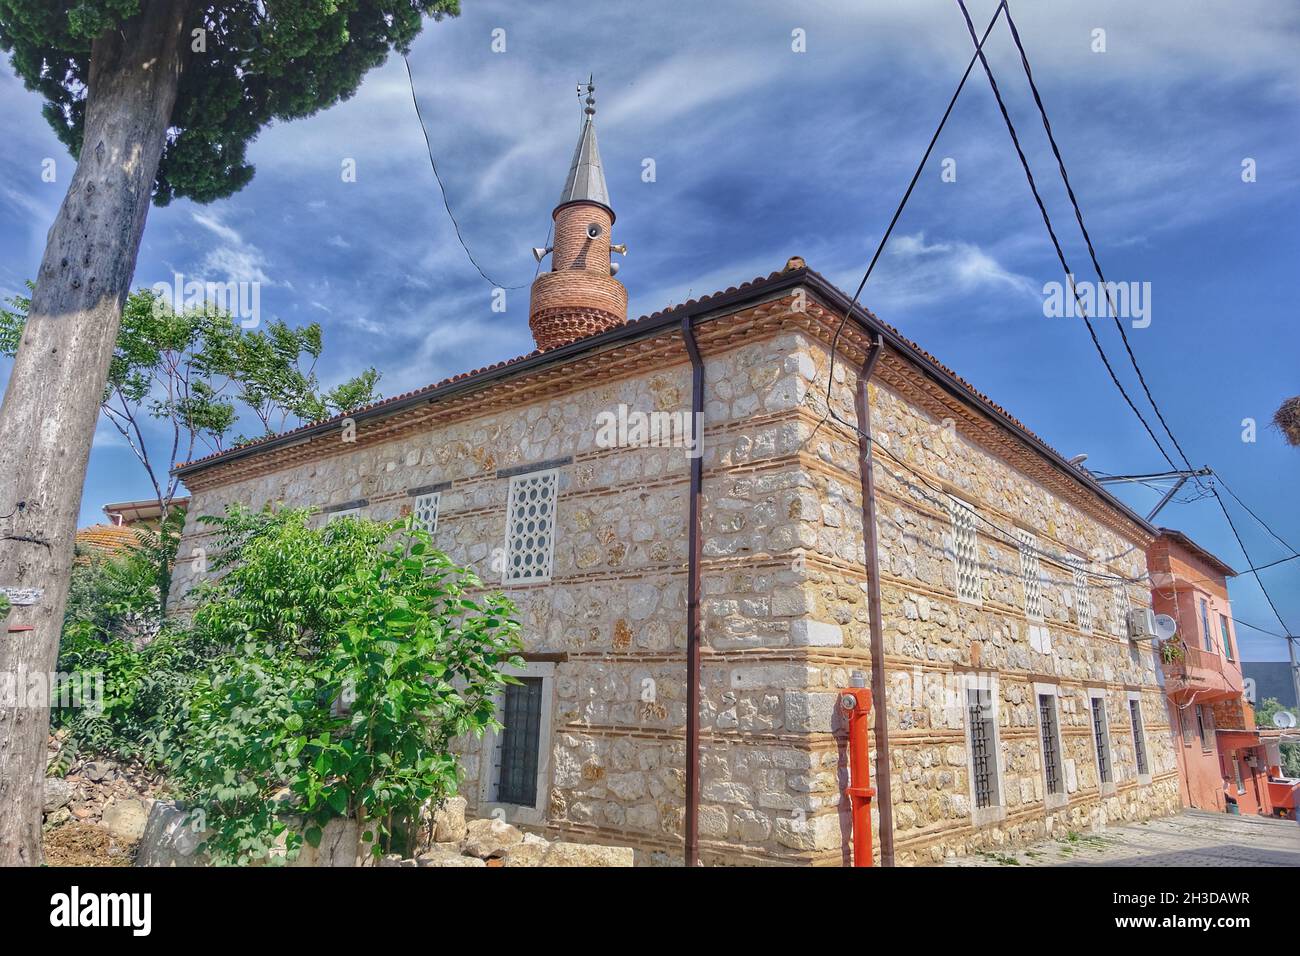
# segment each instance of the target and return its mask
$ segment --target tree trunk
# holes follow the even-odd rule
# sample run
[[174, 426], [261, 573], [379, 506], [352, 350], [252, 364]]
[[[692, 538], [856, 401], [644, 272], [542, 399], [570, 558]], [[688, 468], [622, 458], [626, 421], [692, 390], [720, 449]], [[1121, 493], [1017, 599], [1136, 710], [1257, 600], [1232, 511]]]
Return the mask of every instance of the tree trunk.
[[157, 170], [188, 49], [191, 1], [146, 0], [137, 16], [98, 38], [92, 45], [83, 145], [70, 187], [48, 236], [30, 309], [0, 413], [0, 515], [15, 513], [0, 522], [0, 587], [37, 590], [34, 603], [16, 606], [0, 627], [0, 865], [38, 865], [41, 861], [41, 829], [49, 711], [43, 700], [28, 693], [35, 679], [49, 684], [56, 665], [84, 479], [123, 305], [131, 282]]

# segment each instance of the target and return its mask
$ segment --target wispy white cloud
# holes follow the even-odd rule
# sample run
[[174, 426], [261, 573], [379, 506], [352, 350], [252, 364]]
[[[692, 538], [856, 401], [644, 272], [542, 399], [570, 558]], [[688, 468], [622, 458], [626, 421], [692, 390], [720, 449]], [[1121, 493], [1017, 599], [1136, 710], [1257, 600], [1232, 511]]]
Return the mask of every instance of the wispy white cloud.
[[223, 222], [215, 213], [191, 212], [192, 220], [212, 232], [220, 239], [222, 244], [210, 249], [203, 258], [200, 269], [207, 276], [221, 276], [225, 281], [254, 282], [268, 286], [272, 282], [262, 267], [266, 260], [265, 256], [257, 246], [245, 240], [237, 230]]

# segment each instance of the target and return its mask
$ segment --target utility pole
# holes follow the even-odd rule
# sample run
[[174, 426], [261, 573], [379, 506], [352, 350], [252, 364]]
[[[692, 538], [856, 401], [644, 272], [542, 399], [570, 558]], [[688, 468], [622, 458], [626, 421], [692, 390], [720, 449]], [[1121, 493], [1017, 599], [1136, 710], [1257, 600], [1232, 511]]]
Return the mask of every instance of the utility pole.
[[1300, 666], [1297, 662], [1296, 650], [1295, 646], [1298, 639], [1296, 636], [1288, 635], [1287, 638], [1294, 690], [1296, 697], [1296, 714], [1298, 719], [1300, 719]]
[[1212, 471], [1209, 467], [1203, 469], [1175, 471], [1141, 475], [1099, 476], [1093, 476], [1093, 481], [1103, 485], [1115, 483], [1146, 483], [1154, 480], [1177, 479], [1174, 484], [1150, 513], [1145, 517], [1148, 522], [1152, 521], [1157, 513], [1167, 504], [1189, 479], [1213, 475]]

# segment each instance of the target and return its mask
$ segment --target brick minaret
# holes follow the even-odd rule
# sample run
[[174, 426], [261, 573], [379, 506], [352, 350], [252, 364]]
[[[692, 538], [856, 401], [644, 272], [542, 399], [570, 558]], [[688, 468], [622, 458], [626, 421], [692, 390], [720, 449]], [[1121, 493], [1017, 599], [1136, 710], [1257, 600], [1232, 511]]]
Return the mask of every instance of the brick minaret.
[[529, 322], [538, 349], [550, 349], [627, 323], [627, 289], [612, 276], [616, 268], [611, 266], [611, 229], [615, 220], [601, 163], [594, 125], [594, 84], [587, 83], [586, 117], [559, 204], [554, 208], [554, 240], [550, 272], [540, 274], [531, 287]]

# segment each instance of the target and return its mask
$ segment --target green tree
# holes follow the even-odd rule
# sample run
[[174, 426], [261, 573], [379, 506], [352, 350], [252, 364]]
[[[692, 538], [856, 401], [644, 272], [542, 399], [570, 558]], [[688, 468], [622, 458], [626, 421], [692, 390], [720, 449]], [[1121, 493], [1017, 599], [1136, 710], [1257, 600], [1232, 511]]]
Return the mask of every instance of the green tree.
[[[256, 330], [244, 329], [230, 314], [211, 305], [175, 311], [162, 295], [145, 288], [132, 293], [126, 301], [101, 405], [102, 412], [127, 443], [145, 471], [164, 517], [179, 491], [179, 479], [170, 473], [176, 466], [197, 456], [285, 429], [290, 423], [304, 424], [349, 411], [378, 399], [379, 374], [373, 367], [331, 389], [323, 390], [314, 369], [324, 349], [320, 324], [294, 328], [277, 319]], [[0, 309], [0, 355], [14, 357], [28, 318], [31, 298], [19, 296], [8, 300], [13, 311]], [[254, 419], [258, 435], [232, 435], [238, 424]], [[161, 425], [161, 437], [147, 426], [151, 419]]]
[[[39, 603], [14, 609], [16, 623], [35, 627], [22, 641], [0, 641], [0, 670], [47, 673], [54, 667], [71, 566], [77, 513], [96, 421], [151, 199], [161, 204], [181, 195], [203, 203], [229, 195], [247, 183], [254, 172], [246, 160], [246, 145], [266, 122], [308, 116], [352, 95], [364, 75], [395, 49], [406, 50], [427, 15], [437, 18], [458, 12], [457, 0], [293, 0], [289, 2], [227, 2], [223, 0], [0, 0], [0, 41], [18, 75], [45, 98], [44, 114], [78, 161], [63, 202], [47, 235], [29, 313], [0, 410], [0, 514], [13, 512], [0, 553], [0, 579], [10, 586], [42, 588]], [[43, 760], [48, 722], [5, 706], [0, 718], [0, 865], [39, 865]]]
[[[520, 664], [514, 606], [498, 592], [474, 601], [469, 595], [483, 586], [471, 571], [453, 565], [410, 520], [385, 524], [349, 519], [312, 529], [307, 511], [256, 514], [237, 509], [225, 517], [209, 519], [219, 531], [218, 567], [226, 572], [200, 589], [192, 625], [205, 644], [228, 648], [195, 686], [184, 735], [170, 762], [171, 779], [210, 830], [206, 847], [217, 863], [277, 862], [272, 849], [279, 841], [292, 857], [305, 839], [317, 844], [323, 825], [338, 816], [354, 819], [374, 855], [403, 846], [422, 805], [456, 793], [460, 771], [451, 740], [495, 726], [494, 699], [508, 681], [503, 668]], [[290, 808], [307, 826], [289, 831], [284, 816]]]

